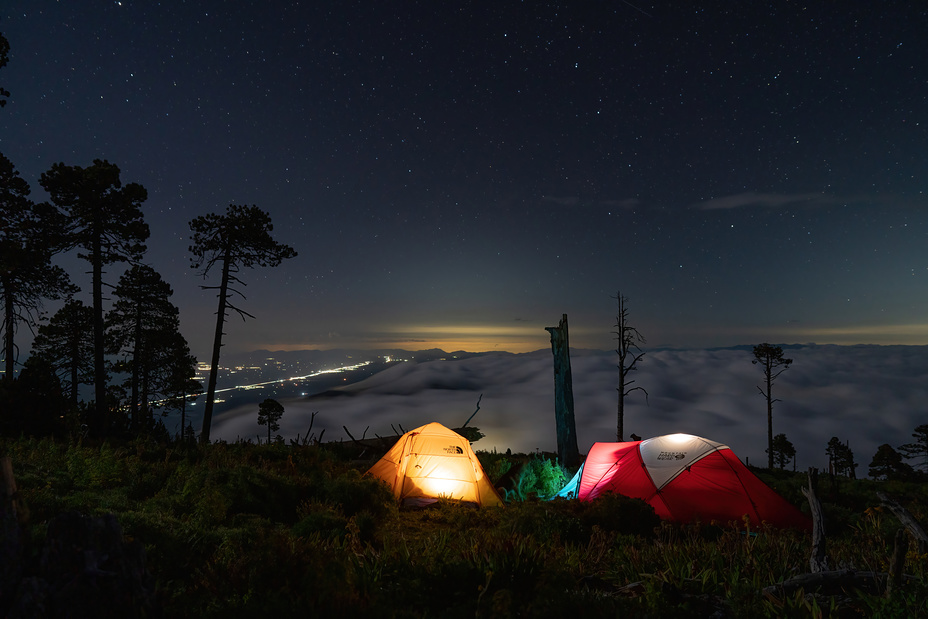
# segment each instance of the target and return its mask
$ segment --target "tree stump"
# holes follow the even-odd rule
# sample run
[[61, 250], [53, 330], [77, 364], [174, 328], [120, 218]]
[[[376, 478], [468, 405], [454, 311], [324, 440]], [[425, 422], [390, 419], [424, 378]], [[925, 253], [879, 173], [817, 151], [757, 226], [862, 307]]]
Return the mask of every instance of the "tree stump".
[[554, 363], [555, 389], [555, 410], [558, 456], [562, 465], [569, 467], [579, 464], [580, 458], [577, 440], [574, 410], [574, 402], [572, 390], [572, 378], [569, 354], [569, 344], [567, 316], [564, 313], [558, 327], [545, 327], [550, 334]]

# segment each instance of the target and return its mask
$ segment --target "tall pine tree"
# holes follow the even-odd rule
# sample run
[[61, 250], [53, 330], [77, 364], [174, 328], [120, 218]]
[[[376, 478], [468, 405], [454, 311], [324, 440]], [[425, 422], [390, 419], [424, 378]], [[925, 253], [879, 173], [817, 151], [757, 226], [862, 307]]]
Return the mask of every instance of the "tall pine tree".
[[76, 291], [63, 270], [50, 262], [54, 254], [60, 247], [65, 222], [60, 213], [49, 204], [35, 204], [28, 197], [31, 192], [29, 185], [18, 173], [10, 160], [0, 153], [0, 297], [2, 301], [3, 320], [0, 326], [3, 336], [4, 377], [8, 380], [13, 380], [17, 351], [14, 338], [20, 323], [32, 329], [36, 327], [43, 299], [56, 300]]
[[92, 385], [94, 380], [93, 355], [92, 308], [77, 300], [70, 300], [52, 316], [48, 323], [41, 326], [33, 342], [32, 355], [43, 358], [60, 379], [62, 387], [72, 406], [76, 408], [79, 400], [79, 389], [81, 384]]
[[164, 364], [168, 369], [168, 373], [164, 377], [162, 391], [163, 397], [162, 401], [165, 415], [172, 411], [180, 411], [180, 438], [184, 443], [188, 437], [186, 408], [188, 397], [201, 393], [203, 388], [202, 384], [195, 378], [197, 360], [190, 352], [188, 344], [181, 334], [177, 333], [173, 344], [165, 351], [169, 357], [165, 359]]
[[854, 456], [853, 452], [847, 443], [843, 443], [836, 437], [831, 437], [825, 451], [829, 458], [829, 466], [833, 474], [845, 476], [856, 479], [856, 471], [857, 465], [854, 460]]
[[96, 159], [91, 166], [85, 168], [57, 163], [40, 177], [40, 184], [49, 194], [53, 203], [68, 216], [71, 245], [81, 250], [77, 256], [90, 262], [92, 278], [94, 389], [95, 399], [94, 418], [90, 420], [92, 430], [105, 434], [108, 428], [107, 391], [105, 355], [103, 292], [105, 267], [110, 264], [139, 260], [146, 249], [144, 243], [149, 235], [149, 227], [144, 221], [141, 205], [147, 198], [147, 191], [142, 185], [135, 183], [121, 184], [119, 167], [104, 160]]
[[237, 275], [242, 269], [259, 266], [272, 267], [279, 265], [283, 260], [298, 255], [292, 247], [275, 241], [271, 236], [273, 228], [269, 214], [254, 206], [229, 205], [225, 214], [210, 214], [196, 218], [189, 223], [192, 243], [189, 249], [192, 254], [191, 267], [198, 270], [205, 279], [215, 267], [221, 270], [219, 286], [203, 286], [204, 289], [218, 289], [218, 310], [200, 441], [205, 444], [209, 442], [211, 423], [224, 325], [229, 310], [234, 311], [244, 318], [253, 316], [229, 302], [231, 296], [238, 295], [244, 298], [244, 294], [233, 286], [245, 284]]
[[753, 347], [753, 355], [752, 364], [758, 364], [762, 367], [765, 378], [765, 388], [757, 386], [761, 395], [765, 397], [767, 406], [767, 426], [768, 444], [767, 449], [769, 470], [774, 468], [774, 442], [772, 415], [773, 404], [780, 400], [772, 398], [772, 385], [776, 378], [790, 366], [793, 360], [784, 357], [783, 349], [779, 346], [775, 346], [768, 343], [763, 343]]
[[136, 432], [144, 431], [152, 423], [150, 403], [162, 396], [172, 371], [170, 364], [177, 360], [175, 348], [188, 346], [179, 331], [179, 311], [170, 301], [173, 291], [155, 270], [148, 266], [134, 266], [124, 273], [114, 291], [115, 300], [106, 322], [107, 329], [108, 353], [121, 357], [115, 369], [128, 375], [123, 385], [131, 395], [128, 404], [131, 429]]

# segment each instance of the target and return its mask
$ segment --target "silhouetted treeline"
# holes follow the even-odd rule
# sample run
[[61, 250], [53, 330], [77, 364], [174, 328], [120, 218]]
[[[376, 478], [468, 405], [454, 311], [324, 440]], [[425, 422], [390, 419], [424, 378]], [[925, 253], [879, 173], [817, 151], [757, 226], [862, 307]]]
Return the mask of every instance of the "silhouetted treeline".
[[[0, 154], [0, 292], [3, 310], [2, 324], [4, 371], [0, 387], [0, 433], [55, 434], [107, 436], [148, 434], [171, 439], [159, 416], [180, 412], [182, 434], [192, 433], [185, 420], [186, 400], [203, 392], [194, 377], [197, 361], [180, 331], [179, 310], [170, 300], [174, 290], [145, 260], [149, 230], [142, 209], [148, 193], [140, 183], [123, 183], [118, 166], [97, 158], [88, 168], [55, 163], [38, 181], [50, 197], [50, 202], [34, 203], [29, 197], [31, 189], [8, 158]], [[271, 238], [271, 216], [255, 206], [229, 205], [226, 213], [201, 216], [191, 221], [191, 266], [206, 278], [214, 265], [222, 272], [219, 285], [202, 287], [218, 290], [219, 306], [211, 376], [201, 440], [207, 443], [223, 327], [228, 310], [251, 316], [230, 302], [242, 268], [277, 265], [297, 252]], [[81, 291], [62, 268], [53, 263], [55, 256], [72, 251], [89, 265], [91, 284], [89, 305], [79, 298]], [[35, 334], [30, 355], [21, 355], [15, 338], [23, 327]], [[43, 303], [60, 300], [62, 306], [49, 318], [44, 318]], [[115, 282], [113, 265], [126, 267]], [[112, 289], [112, 299], [104, 296], [104, 289]]]

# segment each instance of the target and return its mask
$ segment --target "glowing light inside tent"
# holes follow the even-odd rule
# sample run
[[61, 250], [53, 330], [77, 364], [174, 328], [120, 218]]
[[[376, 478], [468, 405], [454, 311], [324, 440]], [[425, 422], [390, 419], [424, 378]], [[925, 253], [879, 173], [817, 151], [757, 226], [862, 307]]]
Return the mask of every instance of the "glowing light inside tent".
[[681, 433], [677, 433], [675, 434], [665, 435], [662, 439], [672, 443], [680, 444], [689, 442], [693, 439], [692, 435]]
[[405, 502], [427, 499], [445, 498], [476, 503], [480, 505], [502, 505], [502, 500], [487, 480], [467, 441], [451, 430], [434, 422], [406, 433], [394, 447], [367, 472], [389, 483], [397, 499]]
[[[470, 499], [474, 492], [473, 485], [459, 480], [444, 478], [442, 471], [437, 471], [435, 476], [427, 478], [419, 478], [414, 480], [415, 484], [420, 487], [424, 496], [438, 496], [453, 499]], [[449, 472], [449, 476], [453, 474]]]
[[438, 496], [461, 500], [476, 500], [476, 489], [474, 483], [474, 468], [469, 459], [463, 456], [448, 455], [440, 448], [442, 455], [419, 455], [410, 475], [410, 469], [407, 467], [407, 483], [412, 485], [416, 489], [409, 495]]

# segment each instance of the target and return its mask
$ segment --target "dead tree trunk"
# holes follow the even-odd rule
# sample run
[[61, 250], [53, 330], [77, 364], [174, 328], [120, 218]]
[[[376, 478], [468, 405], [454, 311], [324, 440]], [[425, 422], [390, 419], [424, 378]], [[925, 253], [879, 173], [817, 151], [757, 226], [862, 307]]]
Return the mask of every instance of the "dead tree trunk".
[[6, 512], [10, 514], [21, 524], [26, 522], [29, 512], [25, 505], [21, 500], [18, 493], [12, 466], [12, 459], [8, 456], [3, 456], [0, 460], [0, 516]]
[[826, 572], [828, 570], [826, 552], [826, 537], [824, 525], [824, 519], [821, 505], [815, 493], [815, 488], [818, 470], [810, 467], [808, 474], [808, 488], [802, 488], [802, 492], [809, 502], [813, 520], [812, 547], [813, 551], [810, 560], [810, 568], [812, 573]]
[[905, 560], [908, 549], [908, 539], [904, 529], [898, 529], [895, 534], [893, 556], [892, 554], [890, 565], [885, 594], [885, 598], [891, 598], [893, 594], [901, 588], [904, 576], [903, 572]]
[[562, 465], [570, 467], [580, 463], [579, 449], [577, 443], [572, 386], [572, 378], [569, 354], [569, 345], [567, 315], [564, 313], [558, 327], [545, 327], [550, 334], [554, 363], [555, 389], [555, 409], [558, 457]]
[[882, 491], [877, 491], [877, 496], [883, 505], [887, 507], [899, 520], [913, 536], [916, 540], [919, 554], [925, 554], [928, 550], [928, 536], [917, 520], [912, 516], [910, 512], [897, 501]]

